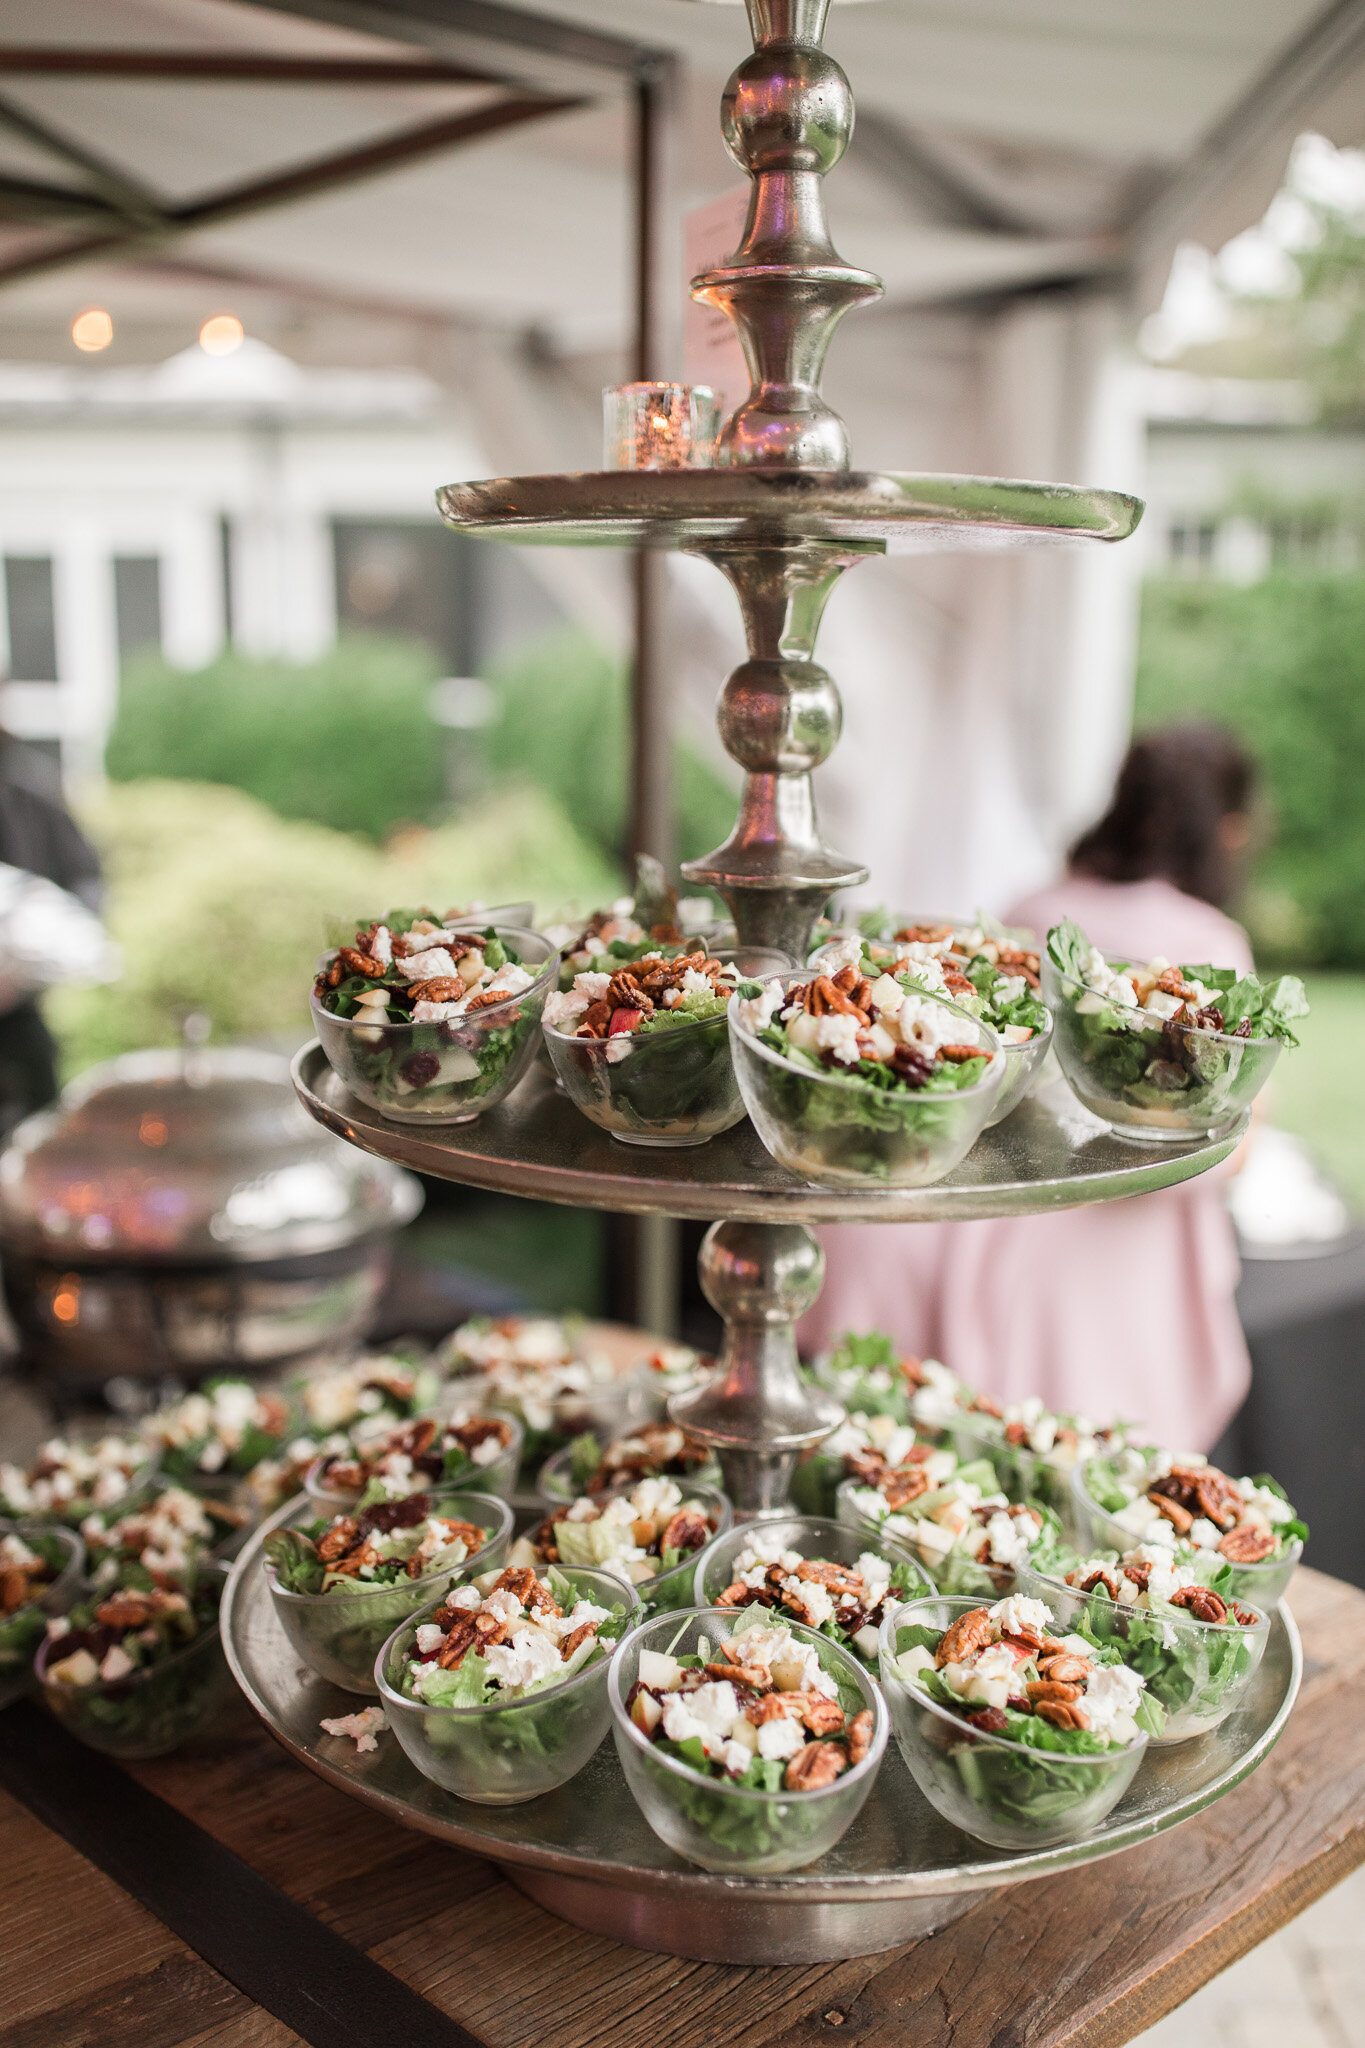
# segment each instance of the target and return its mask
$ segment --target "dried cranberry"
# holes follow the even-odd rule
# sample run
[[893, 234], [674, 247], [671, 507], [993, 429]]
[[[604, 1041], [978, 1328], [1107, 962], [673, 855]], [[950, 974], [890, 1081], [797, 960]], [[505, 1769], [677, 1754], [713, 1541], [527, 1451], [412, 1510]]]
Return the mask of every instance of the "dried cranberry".
[[387, 1533], [396, 1529], [415, 1526], [427, 1517], [430, 1506], [429, 1499], [425, 1494], [419, 1493], [398, 1501], [376, 1503], [364, 1511], [359, 1518], [359, 1531], [361, 1535], [373, 1532]]
[[425, 1050], [412, 1053], [401, 1065], [399, 1070], [401, 1077], [413, 1087], [424, 1086], [435, 1080], [440, 1070], [439, 1056], [435, 1052]]
[[1002, 1709], [995, 1707], [986, 1707], [967, 1716], [970, 1725], [985, 1732], [1002, 1733], [1008, 1726], [1007, 1716]]

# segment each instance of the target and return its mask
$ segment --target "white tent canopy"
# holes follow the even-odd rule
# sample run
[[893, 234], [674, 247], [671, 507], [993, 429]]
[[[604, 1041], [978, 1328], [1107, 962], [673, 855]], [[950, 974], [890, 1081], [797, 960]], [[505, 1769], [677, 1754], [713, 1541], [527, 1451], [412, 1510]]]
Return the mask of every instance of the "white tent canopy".
[[[426, 368], [461, 399], [493, 470], [592, 465], [595, 387], [630, 361], [635, 317], [635, 120], [661, 55], [679, 65], [669, 221], [736, 186], [715, 119], [720, 85], [748, 44], [742, 10], [672, 0], [564, 0], [533, 13], [478, 0], [94, 0], [0, 1], [0, 351], [14, 360], [59, 355], [78, 306], [105, 302], [147, 361], [173, 353], [187, 322], [231, 300], [255, 331], [304, 361], [398, 361]], [[885, 277], [887, 300], [840, 331], [827, 382], [863, 466], [996, 471], [1140, 488], [1140, 439], [1123, 369], [1136, 319], [1155, 305], [1178, 240], [1221, 241], [1259, 216], [1303, 128], [1349, 144], [1365, 139], [1365, 0], [1149, 0], [1138, 10], [1079, 0], [878, 0], [834, 10], [827, 40], [856, 88], [859, 131], [828, 191], [840, 249]], [[1064, 556], [903, 562], [861, 569], [833, 600], [824, 647], [848, 699], [845, 744], [822, 778], [833, 840], [866, 850], [887, 893], [991, 901], [1037, 877], [1103, 792], [1125, 730], [1137, 545]], [[699, 725], [736, 634], [729, 594], [693, 566], [682, 577], [674, 691]], [[614, 638], [625, 628], [624, 583], [606, 560], [545, 563], [563, 597]], [[663, 272], [682, 303], [681, 259]], [[868, 810], [874, 773], [890, 794]]]

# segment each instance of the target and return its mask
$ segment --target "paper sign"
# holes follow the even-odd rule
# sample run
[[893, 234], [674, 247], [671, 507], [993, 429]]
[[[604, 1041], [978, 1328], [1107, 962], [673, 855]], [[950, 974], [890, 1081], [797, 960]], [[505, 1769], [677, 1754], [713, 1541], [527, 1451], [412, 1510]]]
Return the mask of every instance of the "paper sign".
[[[684, 320], [684, 377], [686, 382], [707, 385], [720, 393], [724, 413], [728, 416], [749, 393], [750, 377], [734, 324], [723, 310], [692, 300], [688, 295]], [[732, 256], [742, 239], [750, 192], [748, 182], [684, 217], [685, 289], [694, 276], [719, 266]]]

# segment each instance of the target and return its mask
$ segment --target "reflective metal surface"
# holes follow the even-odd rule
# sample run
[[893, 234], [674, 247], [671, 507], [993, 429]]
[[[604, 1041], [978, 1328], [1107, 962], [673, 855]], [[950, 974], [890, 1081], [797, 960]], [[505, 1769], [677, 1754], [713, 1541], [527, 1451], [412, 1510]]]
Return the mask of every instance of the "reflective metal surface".
[[897, 1753], [890, 1749], [866, 1807], [837, 1849], [814, 1867], [780, 1878], [730, 1879], [703, 1873], [672, 1855], [647, 1828], [626, 1787], [609, 1740], [568, 1786], [520, 1807], [471, 1807], [422, 1779], [387, 1732], [372, 1753], [360, 1755], [349, 1741], [321, 1734], [320, 1719], [353, 1711], [355, 1700], [301, 1669], [272, 1610], [256, 1535], [235, 1565], [222, 1606], [223, 1638], [231, 1668], [248, 1699], [280, 1742], [311, 1770], [399, 1822], [487, 1857], [554, 1912], [620, 1940], [683, 1955], [747, 1962], [810, 1961], [875, 1952], [945, 1924], [979, 1892], [1046, 1875], [1126, 1849], [1196, 1814], [1232, 1788], [1262, 1760], [1277, 1739], [1298, 1690], [1302, 1659], [1292, 1619], [1277, 1610], [1266, 1652], [1244, 1707], [1206, 1737], [1148, 1756], [1131, 1790], [1100, 1830], [1083, 1841], [1023, 1857], [984, 1849], [950, 1827], [923, 1801]]
[[21, 1123], [0, 1160], [0, 1246], [54, 1262], [216, 1266], [314, 1257], [409, 1221], [421, 1205], [421, 1192], [408, 1177], [325, 1138], [302, 1112], [291, 1090], [289, 1062], [272, 1054], [229, 1046], [207, 1050], [140, 1052], [97, 1066], [69, 1086], [56, 1106]]
[[1216, 1140], [1153, 1148], [1118, 1138], [1081, 1107], [1060, 1079], [1042, 1082], [1008, 1118], [983, 1134], [963, 1164], [940, 1184], [919, 1190], [823, 1189], [808, 1185], [776, 1164], [747, 1121], [700, 1146], [675, 1151], [621, 1146], [579, 1114], [537, 1065], [504, 1105], [472, 1124], [429, 1131], [391, 1123], [347, 1094], [315, 1041], [301, 1049], [294, 1062], [295, 1086], [310, 1113], [348, 1142], [434, 1177], [553, 1202], [618, 1211], [765, 1223], [958, 1220], [1021, 1214], [1144, 1193], [1191, 1178], [1227, 1156], [1244, 1134], [1244, 1125]]
[[746, 468], [734, 469], [554, 474], [449, 484], [437, 493], [442, 516], [457, 530], [515, 541], [550, 545], [685, 548], [714, 541], [820, 540], [864, 544], [869, 552], [922, 552], [1073, 539], [1123, 540], [1136, 530], [1143, 502], [1124, 493], [1037, 482], [950, 475]]

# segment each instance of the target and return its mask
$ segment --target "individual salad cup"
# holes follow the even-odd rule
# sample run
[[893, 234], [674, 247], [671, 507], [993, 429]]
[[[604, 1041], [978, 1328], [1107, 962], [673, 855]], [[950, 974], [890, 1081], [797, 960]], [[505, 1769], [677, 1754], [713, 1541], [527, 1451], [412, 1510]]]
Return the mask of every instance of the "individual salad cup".
[[836, 1492], [836, 1519], [865, 1539], [918, 1563], [939, 1591], [993, 1598], [1012, 1589], [1016, 1573], [1048, 1527], [1048, 1510], [1008, 1501], [987, 1459], [960, 1465], [952, 1451], [937, 1447], [898, 1466], [877, 1469], [874, 1459], [867, 1460], [866, 1476], [843, 1480]]
[[811, 1863], [832, 1849], [857, 1817], [879, 1768], [889, 1728], [879, 1689], [856, 1657], [827, 1635], [769, 1613], [711, 1609], [656, 1616], [631, 1632], [613, 1660], [608, 1682], [616, 1749], [628, 1784], [650, 1828], [676, 1853], [708, 1870], [735, 1875], [776, 1874]]
[[542, 1570], [512, 1567], [463, 1577], [442, 1602], [415, 1615], [392, 1634], [375, 1660], [375, 1686], [401, 1746], [421, 1774], [461, 1798], [484, 1805], [519, 1804], [553, 1790], [574, 1776], [598, 1748], [611, 1722], [605, 1684], [615, 1646], [640, 1611], [636, 1594], [617, 1577], [596, 1569], [552, 1566]]
[[[836, 1516], [838, 1490], [845, 1480], [851, 1479], [873, 1484], [884, 1474], [916, 1460], [927, 1460], [931, 1451], [938, 1448], [934, 1438], [922, 1439], [912, 1423], [894, 1419], [891, 1414], [853, 1409], [826, 1439], [798, 1459], [790, 1486], [793, 1501], [803, 1514], [827, 1518]], [[956, 1469], [957, 1459], [951, 1448], [932, 1465], [935, 1472], [948, 1475]]]
[[159, 1458], [160, 1477], [195, 1491], [231, 1499], [259, 1463], [280, 1453], [292, 1433], [295, 1419], [290, 1403], [283, 1395], [242, 1378], [219, 1378], [155, 1412], [142, 1425], [143, 1436]]
[[569, 1505], [582, 1496], [597, 1498], [650, 1478], [668, 1478], [683, 1483], [693, 1481], [713, 1489], [721, 1484], [721, 1472], [711, 1449], [671, 1422], [651, 1422], [603, 1445], [592, 1433], [585, 1433], [545, 1462], [536, 1485], [541, 1498], [551, 1506]]
[[835, 978], [806, 971], [744, 986], [730, 1001], [729, 1021], [735, 1070], [747, 1109], [763, 1143], [782, 1166], [814, 1183], [841, 1186], [922, 1187], [942, 1178], [964, 1159], [992, 1112], [1003, 1075], [1000, 1041], [994, 1031], [952, 1003], [925, 995], [889, 974], [871, 980], [846, 967]]
[[812, 955], [811, 965], [832, 977], [850, 966], [873, 980], [886, 971], [928, 994], [948, 998], [992, 1028], [1000, 1041], [1004, 1075], [986, 1127], [1001, 1122], [1027, 1094], [1049, 1050], [1053, 1020], [1041, 993], [1039, 954], [1034, 943], [1019, 943], [1003, 933], [995, 934], [977, 922], [933, 923], [906, 919], [885, 941], [859, 933], [838, 935]]
[[1158, 1544], [1170, 1550], [1182, 1541], [1198, 1554], [1202, 1577], [1229, 1568], [1217, 1582], [1218, 1592], [1268, 1610], [1283, 1597], [1301, 1556], [1309, 1530], [1274, 1479], [1268, 1473], [1234, 1480], [1202, 1456], [1129, 1445], [1108, 1457], [1095, 1457], [1078, 1466], [1072, 1477], [1073, 1500], [1079, 1543], [1089, 1553], [1109, 1549], [1118, 1555], [1138, 1544]]
[[1097, 1427], [1080, 1414], [1050, 1412], [1038, 1396], [1003, 1406], [983, 1396], [953, 1422], [951, 1438], [963, 1461], [988, 1457], [1009, 1500], [1049, 1507], [1070, 1533], [1074, 1529], [1071, 1478], [1078, 1465], [1122, 1448], [1127, 1438], [1124, 1424]]
[[196, 1494], [183, 1486], [158, 1486], [137, 1507], [118, 1513], [109, 1510], [92, 1512], [81, 1523], [91, 1589], [102, 1592], [119, 1583], [126, 1565], [140, 1565], [157, 1585], [182, 1587], [192, 1582], [205, 1563], [231, 1560], [246, 1540], [256, 1520], [251, 1507]]
[[313, 986], [312, 1014], [326, 1058], [349, 1091], [391, 1120], [436, 1125], [469, 1122], [501, 1102], [523, 1075], [538, 1043], [541, 1009], [558, 976], [558, 951], [545, 937], [528, 929], [491, 924], [482, 931], [442, 924], [427, 912], [398, 910], [357, 930], [356, 941], [326, 958]]
[[897, 1743], [920, 1790], [940, 1814], [963, 1832], [994, 1847], [1017, 1851], [1041, 1849], [1081, 1837], [1096, 1828], [1120, 1800], [1141, 1764], [1150, 1736], [1161, 1733], [1162, 1709], [1147, 1695], [1143, 1678], [1110, 1649], [1098, 1649], [1080, 1634], [1065, 1634], [1046, 1603], [1017, 1594], [985, 1607], [967, 1598], [932, 1597], [908, 1603], [890, 1612], [881, 1628], [880, 1675]]
[[58, 1436], [44, 1442], [27, 1468], [0, 1462], [0, 1517], [57, 1522], [77, 1528], [89, 1513], [124, 1509], [145, 1497], [159, 1466], [157, 1451], [138, 1438], [112, 1431], [94, 1435]]
[[132, 1761], [167, 1754], [195, 1736], [234, 1689], [220, 1642], [218, 1610], [227, 1571], [222, 1564], [204, 1564], [188, 1586], [173, 1589], [157, 1586], [138, 1565], [124, 1567], [119, 1586], [78, 1604], [52, 1623], [35, 1659], [35, 1673], [50, 1711], [86, 1746]]
[[816, 1517], [756, 1520], [721, 1536], [701, 1553], [695, 1568], [692, 1598], [697, 1607], [758, 1608], [783, 1621], [796, 1621], [829, 1637], [876, 1670], [880, 1626], [888, 1607], [934, 1591], [922, 1568], [892, 1551], [869, 1550], [853, 1532], [836, 1522]]
[[545, 1037], [556, 1072], [571, 1100], [585, 1116], [625, 1144], [662, 1147], [694, 1146], [742, 1121], [746, 1110], [734, 1074], [726, 1015], [729, 1001], [745, 976], [782, 972], [789, 964], [785, 955], [753, 949], [732, 949], [709, 957], [703, 949], [677, 956], [647, 955], [629, 968], [578, 973], [568, 991], [550, 997], [543, 1012]]
[[26, 1689], [32, 1679], [34, 1654], [43, 1640], [49, 1618], [65, 1614], [81, 1590], [85, 1552], [79, 1535], [55, 1523], [0, 1520], [0, 1707], [8, 1703]]
[[716, 1364], [715, 1357], [680, 1343], [660, 1343], [635, 1369], [632, 1377], [640, 1391], [644, 1414], [650, 1421], [668, 1421], [668, 1403], [674, 1395], [691, 1392], [708, 1382], [714, 1373]]
[[640, 1390], [633, 1376], [618, 1373], [608, 1353], [591, 1345], [580, 1319], [525, 1316], [475, 1318], [458, 1328], [438, 1349], [437, 1362], [456, 1376], [442, 1399], [442, 1408], [453, 1414], [495, 1411], [514, 1415], [523, 1426], [522, 1481], [530, 1484], [550, 1453], [589, 1431], [605, 1442], [626, 1432], [643, 1416]]
[[568, 989], [579, 972], [593, 970], [613, 973], [655, 952], [668, 959], [696, 948], [697, 943], [727, 931], [712, 903], [703, 897], [680, 900], [676, 889], [669, 883], [661, 864], [649, 856], [637, 856], [634, 893], [594, 912], [591, 917], [544, 927], [545, 934], [559, 949], [561, 961], [560, 989]]
[[1138, 1546], [1121, 1556], [1081, 1559], [1062, 1575], [1026, 1567], [1021, 1573], [1021, 1586], [1048, 1604], [1060, 1628], [1084, 1638], [1098, 1651], [1114, 1651], [1144, 1679], [1148, 1695], [1164, 1712], [1163, 1732], [1152, 1736], [1153, 1747], [1180, 1743], [1214, 1729], [1240, 1704], [1261, 1661], [1269, 1634], [1269, 1618], [1261, 1609], [1227, 1598], [1200, 1581], [1196, 1566], [1157, 1546]]
[[539, 1569], [549, 1564], [595, 1567], [633, 1586], [647, 1610], [671, 1609], [690, 1605], [695, 1559], [708, 1543], [729, 1529], [733, 1518], [730, 1500], [717, 1489], [692, 1481], [647, 1477], [603, 1495], [579, 1497], [566, 1506], [555, 1506], [530, 1534], [517, 1540], [510, 1554], [511, 1563]]
[[360, 1424], [399, 1423], [430, 1411], [443, 1385], [443, 1374], [428, 1360], [399, 1353], [367, 1354], [311, 1372], [296, 1382], [294, 1392], [303, 1429], [319, 1437], [353, 1429]]
[[343, 1447], [319, 1455], [305, 1475], [305, 1490], [319, 1513], [349, 1512], [360, 1498], [398, 1500], [412, 1493], [459, 1486], [506, 1498], [512, 1490], [520, 1464], [523, 1438], [520, 1424], [512, 1415], [480, 1414], [461, 1420], [425, 1416], [378, 1431], [357, 1430]]
[[972, 1390], [938, 1359], [906, 1356], [891, 1337], [879, 1331], [848, 1332], [829, 1350], [817, 1356], [809, 1369], [817, 1383], [836, 1395], [848, 1410], [914, 1423], [922, 1439], [929, 1440], [933, 1432], [943, 1433], [961, 1411], [971, 1407], [977, 1399]]
[[1049, 931], [1043, 969], [1044, 994], [1054, 1015], [1056, 1050], [1064, 1075], [1082, 1104], [1123, 1136], [1157, 1142], [1183, 1142], [1198, 1135], [1217, 1136], [1242, 1118], [1267, 1080], [1283, 1046], [1298, 1045], [1292, 1025], [1309, 1011], [1301, 980], [1288, 974], [1268, 983], [1209, 965], [1174, 965], [1157, 958], [1143, 965], [1105, 958], [1069, 919]]
[[375, 1499], [348, 1515], [316, 1518], [310, 1506], [266, 1535], [264, 1546], [268, 1582], [276, 1614], [299, 1657], [320, 1676], [353, 1693], [375, 1693], [374, 1659], [387, 1637], [416, 1611], [438, 1599], [456, 1576], [502, 1566], [514, 1520], [508, 1505], [492, 1496], [451, 1489], [434, 1489], [395, 1500]]

